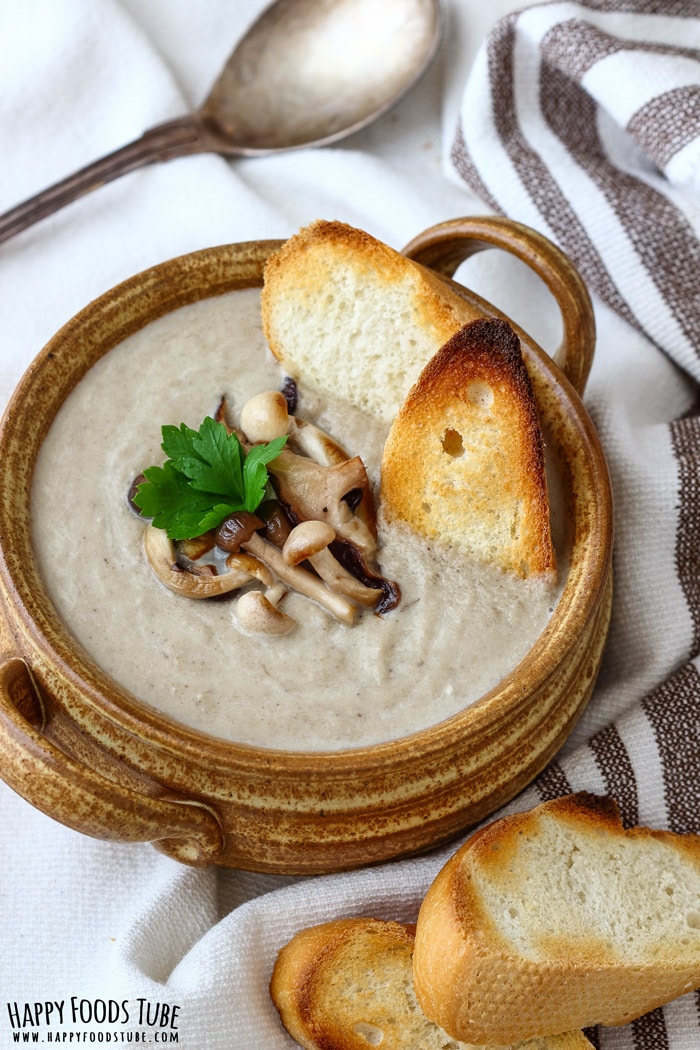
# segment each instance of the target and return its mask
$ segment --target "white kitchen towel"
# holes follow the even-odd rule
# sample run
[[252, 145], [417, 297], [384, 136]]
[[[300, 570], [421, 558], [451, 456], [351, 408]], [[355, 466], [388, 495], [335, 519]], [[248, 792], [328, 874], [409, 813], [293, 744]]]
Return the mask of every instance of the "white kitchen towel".
[[[0, 379], [3, 399], [42, 343], [81, 306], [125, 276], [181, 252], [231, 240], [285, 236], [316, 217], [339, 218], [363, 227], [398, 248], [430, 223], [492, 209], [533, 224], [571, 252], [595, 293], [599, 341], [585, 399], [602, 437], [610, 466], [616, 506], [615, 599], [609, 643], [595, 696], [562, 755], [509, 809], [581, 788], [614, 795], [626, 821], [700, 832], [700, 717], [698, 550], [700, 438], [695, 417], [698, 339], [693, 330], [696, 191], [693, 185], [693, 82], [688, 71], [700, 49], [700, 30], [690, 1], [537, 5], [516, 16], [507, 1], [448, 0], [446, 41], [434, 69], [400, 107], [370, 130], [335, 148], [240, 162], [197, 156], [135, 173], [82, 199], [0, 248]], [[453, 848], [349, 874], [300, 879], [182, 867], [149, 848], [93, 841], [54, 823], [0, 785], [0, 842], [4, 862], [0, 890], [0, 1049], [28, 1033], [40, 1042], [138, 1042], [172, 1035], [185, 1050], [291, 1048], [266, 991], [276, 951], [299, 927], [348, 914], [412, 920], [429, 883]], [[210, 0], [193, 14], [190, 0], [6, 0], [0, 11], [0, 209], [199, 102], [233, 42], [264, 6], [262, 0]], [[459, 276], [509, 312], [548, 348], [556, 344], [556, 320], [545, 293], [521, 267], [490, 253], [465, 263]], [[630, 1026], [590, 1033], [602, 1050], [690, 1050], [700, 1045], [698, 1001], [692, 993]], [[671, 140], [662, 102], [670, 89], [684, 102]], [[639, 61], [668, 61], [641, 85], [635, 82]], [[440, 146], [452, 141], [459, 126], [451, 162]]]

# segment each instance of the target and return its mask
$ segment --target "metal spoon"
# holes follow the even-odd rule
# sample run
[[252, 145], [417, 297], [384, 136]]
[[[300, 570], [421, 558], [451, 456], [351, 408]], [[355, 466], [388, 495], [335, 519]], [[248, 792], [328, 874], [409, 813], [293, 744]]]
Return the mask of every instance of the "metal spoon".
[[327, 144], [355, 132], [383, 114], [403, 96], [426, 69], [437, 48], [444, 23], [439, 0], [297, 0], [277, 0], [267, 8], [233, 51], [203, 105], [196, 112], [153, 127], [133, 142], [92, 163], [0, 216], [0, 243], [100, 185], [147, 164], [196, 153], [210, 152], [233, 156], [259, 156], [303, 147]]

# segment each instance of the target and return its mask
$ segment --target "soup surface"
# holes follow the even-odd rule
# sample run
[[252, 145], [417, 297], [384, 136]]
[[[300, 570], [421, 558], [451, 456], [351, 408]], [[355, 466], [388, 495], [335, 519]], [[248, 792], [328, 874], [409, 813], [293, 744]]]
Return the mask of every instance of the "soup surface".
[[[127, 505], [128, 486], [144, 467], [162, 462], [161, 425], [186, 423], [195, 429], [226, 394], [232, 419], [253, 393], [282, 386], [283, 374], [267, 348], [260, 327], [258, 290], [244, 290], [179, 309], [133, 335], [94, 366], [64, 403], [44, 443], [32, 483], [33, 541], [42, 576], [59, 614], [92, 659], [135, 696], [172, 719], [221, 738], [270, 748], [319, 751], [368, 745], [397, 738], [443, 720], [479, 698], [516, 665], [543, 631], [557, 596], [540, 581], [522, 581], [457, 559], [401, 529], [380, 526], [379, 564], [384, 575], [400, 583], [403, 598], [397, 608], [383, 617], [363, 610], [352, 627], [341, 625], [310, 600], [290, 592], [280, 606], [299, 622], [289, 634], [275, 637], [245, 634], [237, 623], [234, 601], [189, 600], [169, 592], [155, 577], [143, 553], [144, 524]], [[301, 387], [297, 413], [331, 433], [351, 455], [361, 455], [376, 487], [385, 427], [343, 404], [322, 401]]]

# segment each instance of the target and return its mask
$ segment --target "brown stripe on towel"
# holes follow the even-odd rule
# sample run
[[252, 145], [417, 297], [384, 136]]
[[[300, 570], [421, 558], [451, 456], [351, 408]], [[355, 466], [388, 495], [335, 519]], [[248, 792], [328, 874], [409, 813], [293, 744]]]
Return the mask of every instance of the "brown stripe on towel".
[[587, 1038], [594, 1048], [594, 1050], [600, 1050], [600, 1038], [597, 1028], [583, 1028], [583, 1035]]
[[543, 39], [542, 50], [546, 57], [546, 62], [550, 61], [566, 70], [567, 75], [580, 80], [587, 71], [598, 62], [615, 53], [641, 51], [645, 53], [661, 54], [671, 56], [684, 56], [697, 61], [698, 56], [697, 49], [656, 43], [650, 39], [641, 41], [625, 40], [610, 34], [603, 29], [580, 19], [572, 19], [555, 24]]
[[669, 829], [677, 833], [700, 832], [700, 675], [694, 664], [688, 664], [642, 700], [642, 708], [653, 729], [660, 756]]
[[542, 44], [542, 50], [546, 57], [545, 61], [547, 65], [551, 63], [566, 69], [569, 76], [580, 80], [591, 67], [604, 58], [625, 48], [622, 42], [599, 28], [579, 19], [571, 19], [555, 25], [546, 35]]
[[614, 725], [609, 725], [595, 735], [589, 742], [596, 763], [602, 774], [606, 790], [618, 803], [623, 824], [627, 827], [635, 826], [639, 820], [637, 785], [634, 769], [629, 754], [619, 733]]
[[572, 789], [567, 777], [562, 768], [557, 762], [551, 762], [539, 776], [534, 783], [535, 790], [539, 793], [541, 801], [544, 802], [571, 793]]
[[696, 85], [689, 85], [671, 90], [653, 99], [637, 111], [628, 123], [627, 129], [660, 167], [664, 167], [677, 152], [700, 135], [700, 87]]
[[669, 428], [673, 452], [678, 464], [679, 476], [679, 518], [676, 539], [675, 559], [677, 575], [687, 602], [693, 626], [691, 657], [700, 654], [700, 418], [696, 416], [687, 416], [670, 423]]
[[457, 124], [455, 135], [451, 151], [451, 159], [463, 179], [482, 200], [497, 213], [501, 212], [501, 208], [484, 183], [470, 156], [465, 143], [461, 118]]
[[669, 1044], [664, 1015], [662, 1008], [658, 1008], [633, 1021], [632, 1025], [633, 1039], [635, 1050], [668, 1050]]
[[[592, 10], [634, 14], [659, 14], [659, 0], [582, 0], [577, 0], [581, 5]], [[698, 18], [697, 0], [661, 0], [663, 4], [663, 17], [685, 17], [693, 19]]]
[[[543, 116], [577, 163], [606, 197], [637, 253], [641, 264], [646, 269], [666, 301], [678, 324], [700, 357], [697, 334], [700, 327], [700, 305], [697, 294], [697, 275], [700, 269], [700, 244], [688, 222], [665, 196], [640, 180], [614, 167], [607, 159], [598, 135], [595, 101], [558, 70], [550, 69], [546, 88], [541, 97]], [[600, 295], [606, 299], [606, 290], [595, 285], [595, 275], [588, 278]]]

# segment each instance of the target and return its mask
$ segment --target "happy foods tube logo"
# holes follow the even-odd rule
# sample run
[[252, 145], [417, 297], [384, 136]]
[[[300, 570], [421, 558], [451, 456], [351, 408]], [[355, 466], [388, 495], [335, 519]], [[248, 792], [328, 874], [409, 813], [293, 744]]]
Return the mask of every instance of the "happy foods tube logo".
[[177, 1004], [140, 998], [120, 1000], [73, 996], [59, 1000], [27, 1001], [6, 1001], [1, 1033], [0, 1048], [26, 1044], [58, 1044], [62, 1045], [97, 1044], [180, 1045], [181, 1006]]

